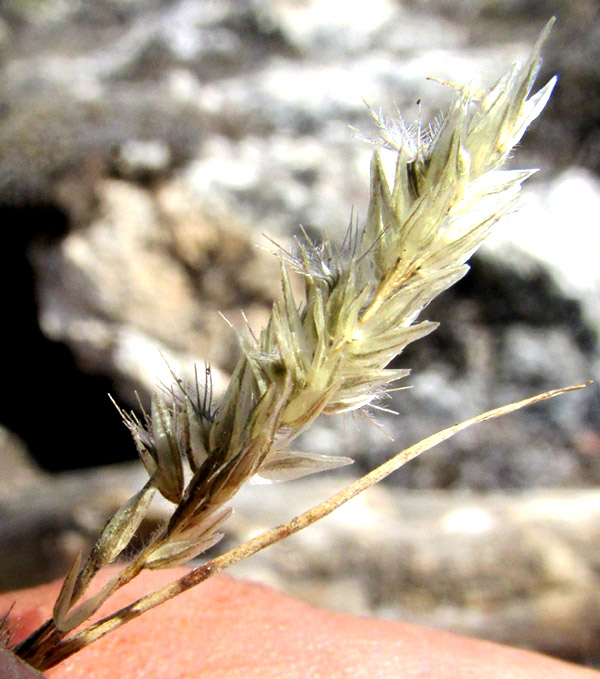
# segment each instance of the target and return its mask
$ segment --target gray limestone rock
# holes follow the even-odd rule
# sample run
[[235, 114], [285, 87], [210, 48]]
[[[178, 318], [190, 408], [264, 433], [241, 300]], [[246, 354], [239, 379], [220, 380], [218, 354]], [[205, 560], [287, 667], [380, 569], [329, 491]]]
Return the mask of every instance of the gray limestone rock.
[[[595, 2], [514, 2], [435, 0], [425, 3], [376, 0], [363, 5], [318, 0], [256, 2], [197, 0], [67, 3], [49, 0], [33, 13], [28, 3], [6, 2], [0, 8], [0, 205], [15, 220], [5, 222], [7, 261], [21, 272], [33, 267], [39, 328], [47, 338], [67, 345], [80, 371], [108, 378], [122, 403], [135, 405], [134, 389], [145, 399], [156, 382], [172, 379], [164, 359], [178, 375], [193, 378], [193, 362], [211, 361], [218, 393], [237, 359], [236, 337], [218, 312], [239, 327], [242, 309], [255, 331], [264, 324], [279, 287], [277, 259], [252, 245], [266, 234], [288, 247], [301, 224], [316, 241], [324, 230], [340, 242], [352, 215], [361, 220], [367, 209], [370, 147], [349, 126], [368, 136], [372, 131], [362, 98], [391, 112], [396, 104], [408, 121], [432, 121], [452, 96], [452, 89], [425, 80], [428, 75], [459, 82], [492, 83], [510, 61], [524, 57], [546, 18], [555, 11], [559, 20], [545, 54], [545, 79], [560, 71], [555, 102], [517, 154], [516, 164], [544, 168], [524, 191], [525, 207], [507, 222], [473, 260], [471, 273], [423, 314], [442, 326], [393, 362], [414, 371], [386, 405], [400, 414], [375, 411], [369, 415], [388, 435], [359, 417], [322, 419], [297, 443], [303, 449], [355, 457], [357, 471], [369, 468], [415, 440], [486, 409], [543, 390], [597, 377], [599, 367], [598, 178], [573, 162], [595, 170], [597, 10]], [[530, 646], [581, 658], [592, 641], [574, 638], [597, 606], [593, 527], [583, 519], [596, 516], [594, 490], [571, 495], [567, 488], [596, 486], [600, 478], [600, 395], [594, 387], [466, 432], [403, 469], [376, 498], [318, 529], [254, 566], [267, 580], [323, 605], [344, 605], [355, 611], [392, 615]], [[2, 538], [13, 556], [3, 562], [10, 587], [24, 562], [36, 562], [48, 578], [64, 569], [73, 552], [85, 545], [134, 482], [102, 470], [92, 482], [89, 476], [31, 479], [2, 506]], [[278, 521], [276, 508], [293, 504], [293, 485], [270, 494], [268, 517], [256, 514], [256, 499], [244, 519], [242, 495], [235, 530], [240, 537]], [[63, 216], [61, 228], [18, 222], [19, 209], [49, 205]], [[10, 319], [11, 354], [20, 380], [30, 338]], [[19, 309], [31, 292], [8, 267], [3, 285]], [[523, 490], [514, 503], [496, 496], [465, 500], [462, 491]], [[53, 455], [80, 453], [82, 438], [69, 439], [64, 427]], [[313, 481], [296, 487], [301, 498], [325, 490]], [[34, 394], [48, 412], [57, 400], [54, 391], [39, 393]], [[434, 498], [397, 487], [446, 489]], [[70, 404], [65, 402], [50, 420], [62, 425]], [[552, 524], [544, 512], [578, 520]], [[529, 501], [528, 488], [554, 489]], [[82, 506], [90, 494], [100, 498], [87, 513]], [[360, 575], [348, 575], [348, 562]]]
[[[317, 240], [324, 229], [339, 243], [353, 213], [360, 222], [367, 209], [370, 145], [356, 138], [349, 125], [369, 135], [368, 112], [360, 96], [389, 110], [395, 103], [408, 120], [431, 120], [452, 94], [451, 89], [425, 80], [431, 74], [456, 81], [492, 82], [509, 61], [524, 56], [540, 22], [521, 2], [500, 8], [490, 1], [468, 4], [432, 3], [430, 13], [384, 0], [343, 12], [327, 2], [178, 2], [122, 5], [107, 2], [51, 13], [35, 20], [27, 11], [6, 25], [21, 38], [8, 53], [3, 91], [6, 113], [0, 122], [0, 196], [9, 201], [23, 193], [59, 204], [70, 224], [55, 242], [41, 241], [29, 250], [37, 281], [40, 326], [48, 337], [68, 344], [82, 369], [109, 377], [124, 400], [134, 404], [133, 389], [147, 393], [154, 381], [170, 379], [160, 352], [175, 370], [192, 376], [192, 361], [211, 361], [221, 386], [236, 360], [236, 338], [217, 314], [221, 311], [235, 324], [242, 308], [256, 331], [266, 321], [269, 302], [278, 294], [277, 261], [249, 244], [253, 241], [269, 246], [262, 233], [286, 244], [301, 225]], [[319, 424], [302, 444], [312, 449], [349, 448], [365, 468], [400, 446], [478, 411], [544, 389], [595, 377], [597, 370], [598, 287], [593, 220], [600, 194], [594, 177], [574, 168], [552, 178], [548, 173], [525, 191], [526, 206], [481, 252], [469, 277], [423, 315], [442, 322], [441, 329], [396, 360], [399, 366], [413, 368], [412, 391], [396, 393], [389, 405], [400, 412], [399, 419], [375, 412], [396, 442], [341, 421]], [[483, 488], [596, 482], [580, 440], [591, 441], [597, 428], [597, 390], [513, 417], [514, 424], [492, 423], [481, 433], [470, 433], [450, 445], [451, 453], [419, 462], [397, 479], [404, 485]], [[584, 1], [564, 10], [567, 25], [581, 21], [590, 7]], [[518, 162], [546, 165], [541, 155], [527, 149]], [[512, 19], [527, 28], [510, 37], [503, 31]], [[476, 27], [486, 26], [490, 40], [478, 39]]]

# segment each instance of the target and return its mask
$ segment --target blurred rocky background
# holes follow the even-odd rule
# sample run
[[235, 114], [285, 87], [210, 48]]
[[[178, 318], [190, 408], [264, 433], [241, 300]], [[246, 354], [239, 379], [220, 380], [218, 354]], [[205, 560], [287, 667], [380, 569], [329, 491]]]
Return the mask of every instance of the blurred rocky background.
[[[2, 219], [2, 384], [0, 408], [0, 588], [27, 586], [61, 575], [77, 550], [88, 547], [109, 514], [142, 483], [134, 448], [106, 394], [111, 391], [123, 407], [136, 407], [157, 383], [193, 375], [193, 365], [213, 365], [215, 391], [222, 389], [237, 357], [236, 337], [219, 313], [239, 326], [242, 311], [259, 330], [278, 291], [278, 264], [265, 235], [288, 247], [302, 225], [316, 240], [324, 230], [339, 243], [352, 216], [366, 215], [370, 148], [349, 127], [370, 134], [369, 115], [361, 96], [375, 108], [400, 109], [407, 121], [431, 121], [450, 101], [451, 91], [425, 77], [491, 84], [513, 60], [525, 57], [548, 17], [557, 15], [538, 86], [558, 72], [559, 82], [548, 108], [516, 153], [515, 166], [543, 168], [524, 188], [522, 209], [503, 225], [473, 261], [470, 274], [423, 313], [442, 327], [397, 358], [397, 367], [412, 367], [411, 390], [396, 392], [390, 405], [399, 415], [375, 414], [379, 428], [358, 416], [319, 421], [301, 442], [303, 449], [353, 456], [356, 475], [424, 436], [481, 411], [547, 389], [596, 378], [599, 365], [600, 255], [600, 9], [595, 0], [254, 0], [6, 0], [0, 4], [0, 208]], [[537, 649], [592, 665], [600, 660], [600, 392], [593, 387], [468, 431], [409, 465], [388, 482], [306, 532], [238, 567], [238, 575], [258, 578], [322, 606], [420, 622]], [[230, 524], [229, 546], [302, 511], [349, 480], [346, 473], [242, 491]], [[164, 517], [165, 507], [156, 506], [155, 521]]]

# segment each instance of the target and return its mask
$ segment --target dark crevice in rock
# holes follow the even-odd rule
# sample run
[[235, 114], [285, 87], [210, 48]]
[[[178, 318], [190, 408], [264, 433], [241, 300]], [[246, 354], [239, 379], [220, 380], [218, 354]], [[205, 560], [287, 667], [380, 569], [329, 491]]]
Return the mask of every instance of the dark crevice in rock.
[[33, 205], [20, 208], [0, 206], [0, 217], [4, 228], [3, 249], [3, 264], [0, 270], [0, 285], [3, 293], [2, 384], [0, 399], [0, 422], [21, 437], [38, 463], [47, 470], [54, 471], [107, 464], [135, 457], [135, 449], [107, 396], [114, 389], [110, 380], [81, 374], [70, 350], [62, 344], [48, 340], [39, 329], [33, 272], [27, 258], [28, 245], [35, 239], [53, 240], [61, 236], [67, 228], [67, 219], [61, 211], [50, 205]]
[[409, 346], [403, 354], [391, 366], [400, 367], [408, 362], [414, 368], [425, 367], [437, 361], [449, 365], [459, 374], [465, 369], [467, 341], [463, 331], [475, 324], [481, 330], [485, 328], [499, 341], [511, 326], [517, 324], [539, 329], [557, 329], [569, 335], [580, 351], [588, 356], [596, 350], [598, 340], [596, 332], [585, 321], [580, 304], [577, 300], [566, 298], [553, 281], [550, 274], [539, 266], [526, 272], [487, 257], [474, 256], [469, 273], [450, 290], [437, 299], [423, 312], [422, 317], [440, 322], [440, 327], [424, 342]]
[[580, 350], [589, 353], [595, 350], [597, 342], [596, 334], [584, 320], [580, 303], [574, 299], [566, 298], [553, 281], [549, 272], [538, 265], [534, 270], [523, 273], [502, 263], [476, 256], [471, 263], [471, 272], [454, 287], [453, 292], [460, 298], [468, 298], [480, 300], [479, 312], [484, 323], [493, 326], [504, 326], [509, 323], [525, 323], [542, 328], [555, 326], [567, 328]]

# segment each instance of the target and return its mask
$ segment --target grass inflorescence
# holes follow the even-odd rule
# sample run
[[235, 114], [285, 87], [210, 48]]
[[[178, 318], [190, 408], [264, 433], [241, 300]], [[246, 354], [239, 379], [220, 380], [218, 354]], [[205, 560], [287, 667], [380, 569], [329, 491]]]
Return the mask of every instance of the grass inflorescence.
[[[553, 22], [548, 23], [527, 61], [513, 65], [488, 92], [469, 85], [458, 87], [448, 114], [425, 132], [407, 127], [400, 118], [388, 117], [371, 110], [380, 136], [374, 142], [396, 156], [393, 180], [387, 178], [378, 148], [372, 155], [369, 213], [361, 229], [352, 223], [343, 246], [299, 240], [294, 251], [281, 251], [281, 299], [274, 304], [268, 324], [257, 339], [250, 331], [239, 334], [242, 353], [226, 391], [217, 405], [213, 402], [210, 369], [190, 386], [173, 377], [173, 386], [153, 393], [150, 411], [141, 418], [121, 412], [148, 474], [148, 482], [113, 515], [87, 558], [78, 557], [66, 577], [51, 619], [14, 649], [36, 668], [48, 668], [135, 616], [264, 547], [314, 522], [416, 455], [470, 425], [529, 404], [532, 399], [485, 414], [437, 434], [402, 452], [343, 492], [297, 518], [192, 571], [187, 577], [82, 630], [73, 632], [94, 614], [113, 593], [144, 570], [169, 567], [189, 561], [220, 541], [230, 499], [250, 479], [285, 480], [347, 464], [350, 459], [291, 450], [290, 443], [320, 415], [372, 408], [390, 386], [410, 372], [386, 367], [408, 344], [431, 333], [437, 324], [418, 318], [425, 306], [466, 274], [469, 260], [496, 222], [514, 209], [521, 185], [535, 170], [502, 170], [508, 155], [544, 107], [557, 79], [553, 78], [535, 94], [530, 94], [540, 65], [540, 50]], [[168, 522], [94, 595], [85, 597], [96, 572], [114, 562], [126, 550], [157, 492], [174, 506]], [[305, 293], [300, 301], [294, 297], [291, 275], [301, 275]], [[563, 389], [533, 399], [549, 398]]]

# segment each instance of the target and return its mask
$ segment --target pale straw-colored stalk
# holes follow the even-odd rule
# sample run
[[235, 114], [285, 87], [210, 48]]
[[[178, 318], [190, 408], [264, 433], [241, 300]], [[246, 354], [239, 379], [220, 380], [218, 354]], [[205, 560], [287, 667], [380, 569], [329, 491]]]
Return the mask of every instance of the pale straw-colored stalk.
[[[528, 60], [511, 68], [488, 93], [469, 86], [459, 87], [449, 112], [437, 128], [412, 134], [403, 123], [372, 112], [380, 132], [379, 143], [397, 156], [393, 182], [387, 180], [378, 150], [373, 153], [369, 210], [364, 228], [351, 225], [343, 247], [300, 241], [295, 252], [280, 251], [282, 299], [274, 305], [268, 324], [257, 340], [249, 330], [241, 336], [242, 354], [220, 403], [214, 408], [208, 369], [201, 389], [199, 380], [190, 387], [175, 379], [172, 389], [153, 394], [151, 410], [141, 423], [134, 415], [122, 413], [149, 476], [147, 484], [112, 516], [86, 561], [76, 560], [66, 577], [52, 619], [14, 649], [35, 668], [48, 668], [130, 618], [323, 516], [410, 459], [467, 426], [528, 404], [531, 400], [487, 413], [416, 444], [339, 495], [305, 514], [196, 569], [183, 579], [98, 623], [73, 633], [118, 589], [145, 569], [157, 569], [184, 563], [205, 551], [222, 537], [221, 526], [230, 513], [227, 503], [245, 482], [257, 475], [267, 480], [286, 480], [349, 463], [347, 458], [290, 451], [289, 444], [320, 415], [368, 408], [386, 393], [387, 386], [409, 373], [385, 367], [410, 343], [432, 332], [437, 324], [417, 319], [425, 306], [468, 272], [467, 261], [499, 219], [514, 209], [521, 184], [534, 170], [500, 170], [509, 153], [544, 107], [555, 83], [555, 77], [533, 96], [529, 96], [540, 64], [540, 50], [553, 22], [548, 23]], [[175, 506], [171, 517], [152, 539], [93, 596], [84, 596], [97, 571], [115, 561], [127, 547], [143, 519], [156, 490]], [[302, 301], [295, 300], [289, 273], [301, 274], [306, 292]], [[560, 392], [551, 392], [532, 400], [547, 398]]]

